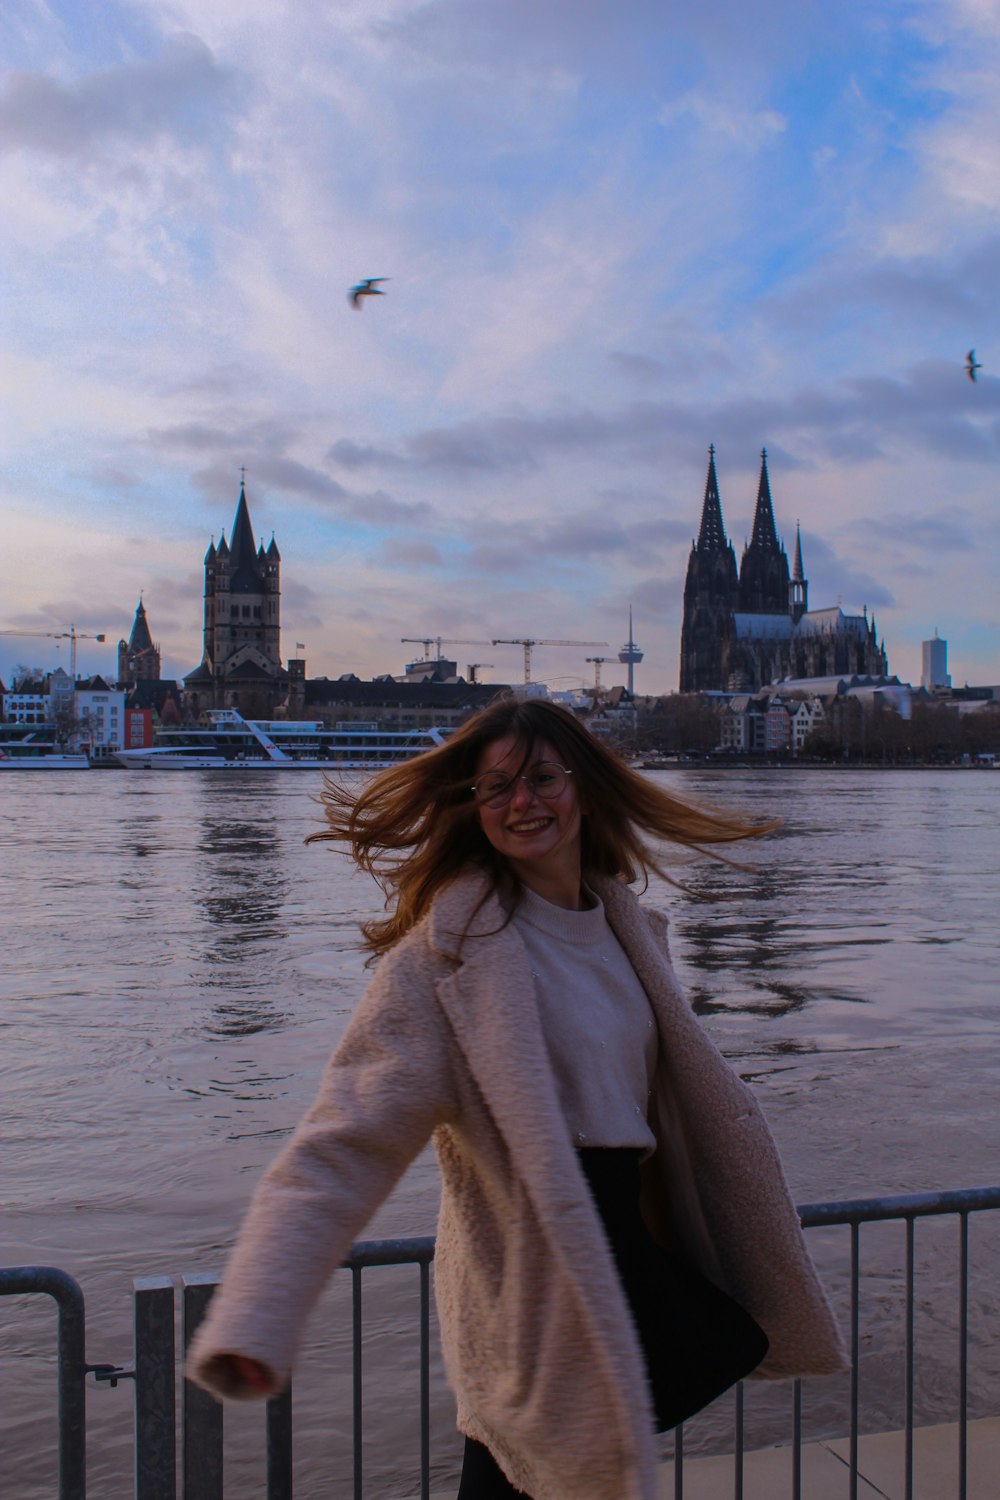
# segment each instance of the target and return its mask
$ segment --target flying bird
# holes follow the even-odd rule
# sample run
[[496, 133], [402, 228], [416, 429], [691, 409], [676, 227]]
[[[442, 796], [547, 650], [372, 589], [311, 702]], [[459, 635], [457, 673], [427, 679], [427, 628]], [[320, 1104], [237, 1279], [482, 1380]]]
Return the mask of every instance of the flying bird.
[[378, 283], [391, 278], [380, 277], [382, 278], [369, 278], [362, 281], [351, 289], [348, 295], [350, 301], [355, 308], [359, 310], [362, 306], [361, 299], [368, 296], [385, 295], [379, 288]]
[[977, 362], [975, 358], [975, 349], [970, 349], [966, 358], [965, 367], [968, 376], [971, 381], [976, 382], [976, 371], [982, 368], [981, 363]]

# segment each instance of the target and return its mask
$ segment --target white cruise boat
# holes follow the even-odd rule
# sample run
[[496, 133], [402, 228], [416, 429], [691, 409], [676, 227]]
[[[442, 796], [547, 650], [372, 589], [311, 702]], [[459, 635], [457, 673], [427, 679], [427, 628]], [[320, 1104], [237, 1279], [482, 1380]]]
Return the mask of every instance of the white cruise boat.
[[0, 771], [33, 771], [84, 770], [90, 768], [91, 763], [86, 753], [65, 753], [42, 748], [24, 747], [23, 742], [0, 744]]
[[437, 728], [392, 731], [371, 722], [348, 722], [329, 727], [317, 722], [269, 721], [245, 719], [233, 709], [208, 712], [197, 725], [159, 731], [155, 746], [144, 749], [127, 749], [115, 752], [114, 759], [128, 769], [186, 770], [204, 769], [234, 772], [283, 769], [374, 770], [400, 762], [445, 743], [445, 732]]

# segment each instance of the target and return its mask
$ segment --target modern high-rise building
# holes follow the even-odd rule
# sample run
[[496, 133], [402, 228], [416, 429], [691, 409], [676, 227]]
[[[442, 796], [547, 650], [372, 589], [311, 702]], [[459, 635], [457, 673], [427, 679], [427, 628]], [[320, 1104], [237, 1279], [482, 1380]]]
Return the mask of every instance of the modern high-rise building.
[[939, 638], [936, 626], [933, 638], [922, 642], [922, 658], [921, 687], [929, 691], [938, 688], [951, 688], [951, 679], [947, 669], [947, 641]]

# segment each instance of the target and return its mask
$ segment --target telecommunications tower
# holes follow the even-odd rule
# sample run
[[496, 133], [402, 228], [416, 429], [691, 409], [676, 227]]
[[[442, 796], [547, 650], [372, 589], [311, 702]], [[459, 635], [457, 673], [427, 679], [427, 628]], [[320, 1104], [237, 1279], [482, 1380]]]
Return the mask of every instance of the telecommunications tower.
[[619, 662], [627, 665], [628, 669], [627, 689], [630, 696], [634, 696], [634, 666], [642, 661], [644, 653], [633, 640], [633, 632], [632, 609], [630, 605], [629, 614], [629, 638], [618, 654]]

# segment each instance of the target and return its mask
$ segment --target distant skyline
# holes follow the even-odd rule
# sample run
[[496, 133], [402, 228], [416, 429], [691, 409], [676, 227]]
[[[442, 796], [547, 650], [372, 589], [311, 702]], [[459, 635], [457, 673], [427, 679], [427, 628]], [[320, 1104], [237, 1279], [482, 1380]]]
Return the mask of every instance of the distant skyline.
[[[892, 671], [918, 684], [922, 642], [941, 632], [954, 683], [1000, 683], [1000, 544], [1000, 135], [995, 128], [1000, 9], [988, 0], [772, 0], [760, 6], [721, 0], [348, 0], [306, 7], [284, 0], [9, 0], [0, 19], [0, 191], [4, 218], [0, 449], [2, 629], [106, 632], [107, 646], [79, 641], [78, 670], [113, 674], [141, 592], [166, 676], [183, 676], [201, 661], [202, 556], [234, 516], [243, 464], [253, 525], [282, 550], [282, 656], [305, 641], [309, 674], [398, 672], [408, 654], [399, 637], [606, 639], [615, 658], [634, 607], [640, 693], [676, 688], [684, 571], [699, 520], [709, 444], [714, 442], [725, 525], [739, 556], [752, 519], [760, 448], [767, 447], [777, 527], [791, 557], [798, 520], [811, 606], [874, 611]], [[0, 636], [0, 680], [16, 664], [68, 667], [68, 642]], [[588, 650], [539, 650], [534, 674], [557, 688], [594, 680]], [[520, 680], [519, 650], [455, 648], [459, 665], [485, 658], [491, 680]], [[350, 306], [349, 288], [379, 275], [384, 295]], [[963, 370], [970, 347], [983, 365], [975, 385]], [[626, 681], [617, 660], [601, 669], [604, 684]]]

